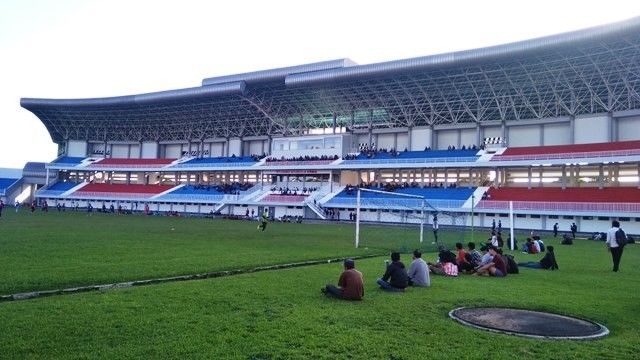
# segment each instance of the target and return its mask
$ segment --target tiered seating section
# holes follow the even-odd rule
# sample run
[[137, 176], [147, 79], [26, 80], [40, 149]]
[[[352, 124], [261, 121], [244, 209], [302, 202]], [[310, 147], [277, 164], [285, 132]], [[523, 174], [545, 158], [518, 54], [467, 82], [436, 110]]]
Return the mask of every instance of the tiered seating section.
[[230, 157], [216, 157], [194, 158], [184, 162], [182, 162], [172, 166], [173, 167], [181, 168], [202, 167], [213, 167], [236, 166], [250, 166], [256, 163], [261, 159], [255, 156], [244, 156], [240, 157], [232, 156]]
[[20, 179], [8, 178], [0, 178], [0, 194], [4, 194], [7, 188], [8, 188]]
[[560, 211], [581, 211], [585, 212], [594, 211], [640, 212], [640, 189], [633, 187], [614, 187], [605, 189], [591, 188], [534, 188], [530, 189], [522, 188], [491, 188], [484, 199], [478, 203], [478, 208], [489, 209], [503, 209], [508, 208], [508, 202], [513, 201], [515, 210]]
[[326, 165], [331, 163], [340, 159], [337, 155], [333, 156], [328, 156], [325, 155], [321, 156], [303, 156], [288, 158], [269, 158], [265, 159], [264, 166], [297, 166], [306, 165], [304, 166], [313, 165]]
[[[422, 207], [422, 200], [417, 198], [399, 196], [394, 194], [403, 194], [419, 196], [423, 197], [428, 204], [440, 208], [454, 208], [461, 207], [471, 196], [475, 190], [475, 187], [467, 188], [422, 187], [403, 187], [394, 190], [392, 193], [380, 193], [365, 191], [361, 191], [361, 206], [365, 207], [396, 208], [403, 208], [408, 207], [418, 210]], [[324, 205], [333, 207], [342, 206], [356, 207], [357, 190], [346, 188]], [[371, 187], [370, 190], [384, 191], [383, 187]]]
[[232, 184], [212, 185], [186, 185], [178, 188], [157, 198], [158, 201], [187, 201], [198, 202], [202, 201], [209, 202], [215, 202], [223, 200], [225, 196], [235, 196], [237, 199], [247, 191], [252, 188], [253, 184], [245, 183], [243, 184], [237, 183]]
[[57, 182], [46, 189], [39, 191], [39, 196], [58, 196], [80, 184], [75, 182]]
[[530, 160], [564, 159], [579, 158], [604, 157], [625, 156], [640, 155], [640, 141], [625, 141], [623, 142], [599, 143], [568, 145], [544, 146], [522, 147], [511, 147], [506, 149], [502, 154], [493, 156], [491, 161], [507, 161]]
[[346, 157], [342, 164], [360, 164], [364, 163], [369, 164], [404, 163], [442, 162], [475, 162], [478, 158], [478, 149], [470, 150], [437, 150], [415, 151], [391, 152], [386, 151], [364, 152], [356, 156]]
[[76, 166], [80, 164], [85, 158], [83, 157], [76, 157], [64, 156], [57, 159], [52, 163], [58, 165], [72, 166]]
[[120, 184], [99, 184], [93, 183], [85, 186], [72, 193], [71, 196], [75, 197], [90, 198], [102, 198], [106, 199], [115, 198], [134, 198], [139, 199], [148, 198], [166, 191], [174, 187], [171, 185], [146, 185], [132, 184], [128, 185]]

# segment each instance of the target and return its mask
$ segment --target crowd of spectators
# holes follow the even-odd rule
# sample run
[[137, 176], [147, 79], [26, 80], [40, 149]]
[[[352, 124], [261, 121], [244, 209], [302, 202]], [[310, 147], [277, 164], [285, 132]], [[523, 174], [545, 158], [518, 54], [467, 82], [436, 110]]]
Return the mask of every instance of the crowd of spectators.
[[454, 182], [450, 183], [436, 182], [431, 182], [422, 184], [415, 182], [404, 182], [400, 183], [396, 182], [392, 182], [390, 183], [385, 183], [378, 185], [374, 183], [362, 183], [358, 186], [352, 185], [346, 185], [345, 190], [346, 194], [350, 195], [354, 195], [358, 188], [370, 189], [374, 187], [380, 187], [383, 191], [392, 192], [398, 189], [409, 188], [457, 188], [458, 184]]
[[281, 196], [282, 195], [308, 195], [315, 191], [319, 190], [318, 189], [317, 187], [303, 187], [302, 190], [300, 188], [296, 187], [292, 189], [287, 187], [275, 187], [275, 186], [270, 189], [274, 193], [279, 192]]
[[251, 188], [254, 184], [247, 182], [239, 183], [241, 182], [233, 182], [231, 183], [223, 183], [215, 185], [201, 184], [191, 185], [194, 189], [199, 190], [204, 190], [209, 191], [214, 190], [221, 193], [235, 195], [239, 195], [241, 191], [245, 191]]
[[[408, 149], [406, 147], [402, 152], [392, 148], [387, 149], [385, 148], [377, 148], [375, 143], [370, 144], [359, 144], [359, 154], [348, 154], [343, 157], [344, 160], [354, 160], [358, 159], [360, 155], [364, 155], [369, 159], [373, 159], [379, 154], [387, 154], [392, 157], [397, 157], [401, 156], [403, 152], [408, 152]], [[461, 150], [473, 150], [484, 149], [484, 145], [478, 146], [474, 144], [472, 145], [462, 145]], [[450, 145], [446, 150], [458, 150], [455, 145]], [[426, 146], [423, 151], [430, 151], [432, 147]]]
[[267, 162], [285, 162], [294, 161], [298, 162], [309, 161], [326, 161], [330, 160], [334, 161], [339, 159], [339, 155], [332, 155], [311, 156], [305, 155], [307, 156], [302, 156], [285, 158], [284, 156], [280, 158], [276, 158], [270, 157], [265, 160]]

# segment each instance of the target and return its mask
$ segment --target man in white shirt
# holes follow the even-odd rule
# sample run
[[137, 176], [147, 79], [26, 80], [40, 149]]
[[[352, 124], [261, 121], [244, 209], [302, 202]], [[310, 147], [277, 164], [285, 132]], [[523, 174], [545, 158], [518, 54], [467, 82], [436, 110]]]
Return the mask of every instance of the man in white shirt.
[[409, 286], [430, 287], [430, 278], [429, 273], [426, 262], [421, 258], [422, 253], [418, 250], [414, 250], [413, 255], [413, 260], [408, 271], [409, 281]]
[[616, 272], [619, 270], [619, 265], [623, 250], [623, 247], [619, 245], [616, 239], [616, 232], [620, 229], [620, 225], [617, 220], [612, 221], [612, 226], [607, 232], [607, 238], [606, 243], [608, 250], [612, 253], [613, 267], [613, 271]]

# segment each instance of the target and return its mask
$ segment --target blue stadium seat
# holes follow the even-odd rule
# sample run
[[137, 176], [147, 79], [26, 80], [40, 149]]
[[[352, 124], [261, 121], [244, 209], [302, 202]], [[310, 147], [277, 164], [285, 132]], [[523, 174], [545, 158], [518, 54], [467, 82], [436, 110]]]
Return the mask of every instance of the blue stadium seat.
[[172, 167], [194, 167], [217, 166], [229, 166], [231, 165], [248, 166], [257, 162], [254, 158], [249, 156], [235, 157], [219, 157], [199, 158], [195, 158], [182, 163], [177, 164]]
[[58, 165], [62, 164], [69, 165], [77, 165], [81, 163], [85, 158], [83, 157], [76, 157], [64, 156], [54, 161], [53, 164], [58, 164]]
[[6, 189], [10, 187], [12, 185], [17, 181], [20, 179], [14, 178], [0, 178], [0, 193], [4, 193]]

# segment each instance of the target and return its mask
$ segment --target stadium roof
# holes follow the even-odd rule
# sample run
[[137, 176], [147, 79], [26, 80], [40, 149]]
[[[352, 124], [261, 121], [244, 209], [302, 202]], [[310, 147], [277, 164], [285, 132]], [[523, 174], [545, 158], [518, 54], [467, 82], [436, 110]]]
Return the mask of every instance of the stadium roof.
[[136, 95], [93, 99], [21, 99], [21, 105], [35, 114], [44, 123], [56, 143], [70, 138], [101, 141], [200, 140], [212, 138], [271, 135], [300, 135], [313, 128], [344, 126], [348, 128], [386, 128], [486, 122], [494, 120], [520, 120], [640, 109], [640, 16], [625, 21], [562, 34], [484, 48], [359, 66], [345, 59], [204, 79], [200, 87]]

